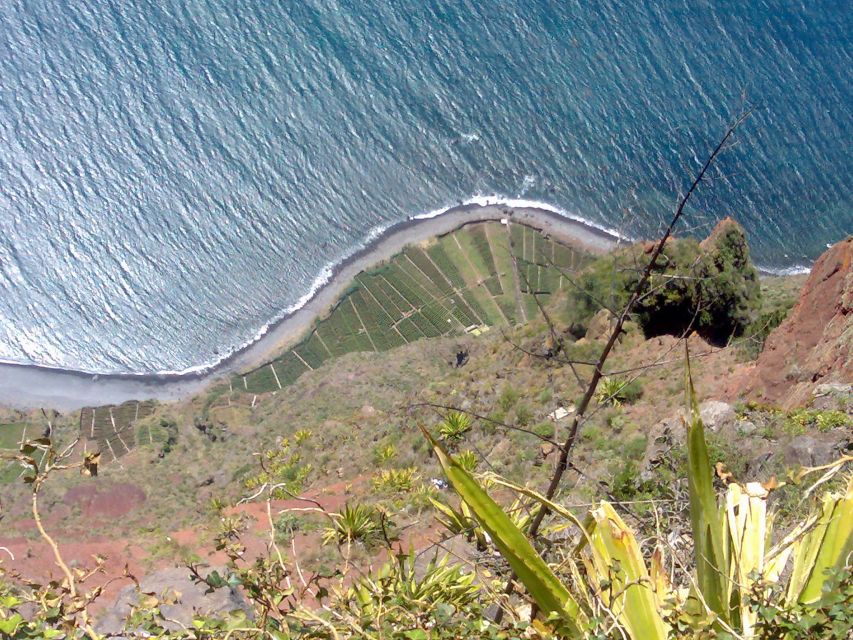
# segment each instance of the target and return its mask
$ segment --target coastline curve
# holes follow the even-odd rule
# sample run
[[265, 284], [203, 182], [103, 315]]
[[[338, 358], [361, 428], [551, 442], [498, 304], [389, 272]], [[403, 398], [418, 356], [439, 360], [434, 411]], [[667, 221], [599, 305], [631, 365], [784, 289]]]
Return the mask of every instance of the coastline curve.
[[508, 218], [539, 230], [565, 243], [577, 246], [594, 253], [604, 253], [628, 239], [613, 230], [601, 228], [543, 203], [492, 196], [481, 196], [448, 208], [414, 216], [383, 229], [371, 232], [363, 245], [338, 264], [326, 267], [307, 294], [249, 341], [216, 363], [191, 368], [185, 371], [148, 374], [119, 373], [107, 374], [54, 368], [32, 364], [0, 363], [0, 405], [19, 409], [48, 408], [66, 411], [92, 405], [113, 404], [135, 399], [156, 399], [162, 401], [175, 401], [198, 393], [229, 374], [251, 368], [272, 358], [287, 345], [296, 341], [330, 310], [357, 274], [393, 257], [406, 246], [446, 234], [467, 224]]

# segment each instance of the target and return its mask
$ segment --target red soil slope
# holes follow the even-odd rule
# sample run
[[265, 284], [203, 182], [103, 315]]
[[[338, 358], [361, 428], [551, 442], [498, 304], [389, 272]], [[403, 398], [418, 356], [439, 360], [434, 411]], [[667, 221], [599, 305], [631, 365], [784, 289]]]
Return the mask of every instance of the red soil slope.
[[790, 408], [805, 404], [816, 385], [828, 382], [853, 382], [853, 236], [834, 245], [817, 260], [794, 308], [787, 319], [769, 336], [763, 352], [744, 377], [741, 395]]

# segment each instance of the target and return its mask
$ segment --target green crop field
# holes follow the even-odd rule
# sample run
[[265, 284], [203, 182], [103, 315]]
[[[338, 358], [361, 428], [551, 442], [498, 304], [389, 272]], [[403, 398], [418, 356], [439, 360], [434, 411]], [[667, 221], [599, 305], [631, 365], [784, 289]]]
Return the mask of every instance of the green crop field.
[[[0, 449], [17, 450], [23, 434], [28, 425], [21, 423], [8, 423], [6, 424], [0, 424]], [[35, 427], [29, 425], [31, 432]], [[35, 437], [33, 433], [28, 434]]]
[[563, 287], [563, 275], [582, 266], [585, 254], [554, 242], [536, 230], [522, 225], [489, 222], [471, 224], [421, 246], [409, 246], [386, 263], [358, 275], [351, 287], [327, 317], [322, 319], [304, 340], [275, 360], [235, 377], [231, 387], [237, 392], [260, 394], [279, 391], [304, 374], [345, 353], [385, 351], [425, 337], [459, 334], [472, 327], [512, 324], [538, 313], [534, 294], [546, 297]]
[[[8, 450], [11, 452], [17, 452], [21, 441], [25, 434], [29, 438], [35, 438], [41, 435], [36, 426], [22, 423], [7, 423], [5, 424], [0, 424], [0, 450]], [[17, 462], [4, 460], [0, 462], [0, 484], [6, 484], [14, 481], [20, 474], [23, 469]]]
[[[119, 405], [111, 405], [81, 409], [79, 430], [81, 438], [95, 442], [101, 454], [101, 461], [106, 462], [126, 454], [139, 443], [145, 443], [146, 439], [143, 435], [134, 431], [134, 425], [140, 420], [149, 416], [154, 410], [154, 403], [150, 401], [129, 401]], [[147, 440], [156, 441], [149, 433]]]

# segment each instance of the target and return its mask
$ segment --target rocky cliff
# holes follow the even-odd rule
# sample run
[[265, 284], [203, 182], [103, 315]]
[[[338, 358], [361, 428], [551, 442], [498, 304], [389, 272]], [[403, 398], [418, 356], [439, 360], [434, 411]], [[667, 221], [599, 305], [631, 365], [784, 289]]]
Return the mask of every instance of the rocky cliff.
[[768, 337], [764, 350], [745, 376], [741, 395], [790, 408], [806, 403], [818, 385], [830, 383], [850, 383], [853, 379], [853, 237], [849, 237], [833, 246], [817, 260], [794, 308], [786, 320]]

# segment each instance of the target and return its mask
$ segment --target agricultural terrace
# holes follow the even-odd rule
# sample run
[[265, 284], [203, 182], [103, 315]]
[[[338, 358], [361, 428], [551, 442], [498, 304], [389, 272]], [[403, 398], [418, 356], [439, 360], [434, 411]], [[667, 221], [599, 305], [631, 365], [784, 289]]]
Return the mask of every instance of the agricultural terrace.
[[[19, 449], [19, 443], [27, 439], [31, 439], [41, 437], [40, 429], [32, 424], [28, 425], [23, 423], [6, 423], [0, 425], [0, 451], [6, 451], [10, 453], [17, 453]], [[14, 461], [0, 460], [0, 484], [6, 484], [15, 481], [24, 469], [20, 464]]]
[[129, 401], [119, 405], [111, 405], [82, 409], [80, 417], [80, 436], [83, 441], [96, 444], [90, 448], [101, 451], [101, 461], [105, 463], [123, 456], [136, 446], [163, 441], [164, 437], [161, 427], [145, 424], [136, 429], [134, 427], [139, 421], [153, 413], [155, 403], [151, 401]]
[[497, 325], [511, 325], [524, 322], [538, 313], [534, 294], [544, 298], [567, 285], [564, 274], [577, 270], [587, 261], [588, 255], [546, 238], [542, 233], [525, 225], [486, 222], [471, 224], [419, 246], [410, 246], [387, 262], [374, 269], [360, 273], [329, 315], [320, 321], [305, 339], [282, 356], [255, 369], [234, 377], [231, 381], [232, 391], [256, 394], [274, 392], [291, 384], [304, 373], [322, 366], [325, 362], [351, 352], [384, 351], [427, 337], [455, 335]]

